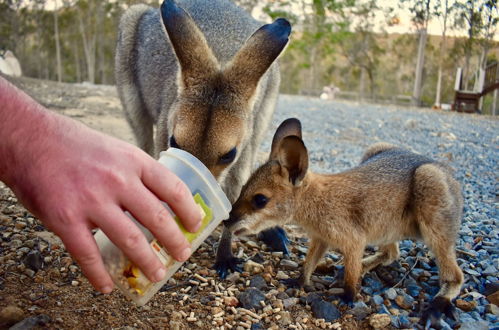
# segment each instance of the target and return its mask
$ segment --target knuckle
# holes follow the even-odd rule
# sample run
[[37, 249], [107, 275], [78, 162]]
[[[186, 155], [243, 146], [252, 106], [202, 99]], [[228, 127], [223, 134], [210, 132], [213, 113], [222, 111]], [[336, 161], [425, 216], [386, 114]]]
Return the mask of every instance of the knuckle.
[[90, 254], [86, 254], [75, 257], [76, 261], [77, 261], [81, 268], [85, 268], [93, 266], [99, 263], [100, 259], [101, 258], [99, 254], [91, 253]]
[[161, 206], [160, 207], [159, 209], [152, 218], [150, 224], [149, 229], [160, 229], [164, 227], [165, 222], [170, 216], [168, 211], [165, 207]]
[[181, 182], [178, 178], [175, 183], [171, 192], [171, 197], [174, 203], [179, 203], [183, 201], [187, 195], [186, 187], [185, 186], [182, 181]]
[[139, 231], [138, 230], [134, 230], [134, 231], [127, 233], [124, 240], [123, 244], [123, 248], [126, 250], [131, 251], [135, 250], [140, 247], [143, 238], [143, 234]]

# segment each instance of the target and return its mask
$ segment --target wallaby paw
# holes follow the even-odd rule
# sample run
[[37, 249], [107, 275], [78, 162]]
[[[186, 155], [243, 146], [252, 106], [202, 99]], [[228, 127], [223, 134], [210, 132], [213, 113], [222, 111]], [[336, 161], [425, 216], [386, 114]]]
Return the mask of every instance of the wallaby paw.
[[242, 272], [241, 264], [244, 263], [242, 259], [231, 256], [232, 257], [226, 258], [222, 258], [217, 260], [213, 267], [214, 268], [221, 279], [225, 279], [227, 275], [228, 275], [230, 271], [235, 272]]
[[290, 242], [283, 228], [279, 227], [275, 227], [270, 229], [263, 231], [258, 234], [258, 238], [262, 241], [274, 251], [282, 251], [285, 255], [289, 255], [289, 251], [287, 246]]
[[345, 288], [344, 292], [341, 294], [339, 296], [343, 302], [344, 303], [350, 307], [353, 307], [353, 304], [355, 300], [356, 293], [353, 291]]
[[441, 319], [443, 315], [447, 316], [447, 317], [456, 321], [458, 320], [457, 310], [448, 298], [437, 296], [430, 302], [428, 307], [424, 311], [421, 320], [422, 324], [426, 330], [430, 328], [430, 327], [439, 328], [441, 327]]

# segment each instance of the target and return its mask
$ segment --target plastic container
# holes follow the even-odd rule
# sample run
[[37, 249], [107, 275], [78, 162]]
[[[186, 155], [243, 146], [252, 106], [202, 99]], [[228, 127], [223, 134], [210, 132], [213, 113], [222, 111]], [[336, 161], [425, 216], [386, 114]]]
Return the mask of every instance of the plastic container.
[[[169, 148], [168, 150], [160, 153], [159, 163], [163, 165], [176, 174], [189, 188], [193, 195], [196, 202], [205, 214], [202, 221], [202, 225], [197, 233], [186, 232], [176, 215], [175, 220], [190, 243], [194, 252], [219, 224], [223, 220], [229, 217], [231, 205], [218, 183], [206, 167], [195, 157], [181, 149]], [[107, 237], [101, 230], [97, 231], [94, 236], [103, 258], [105, 266], [117, 287], [139, 306], [146, 304], [152, 297], [184, 263], [174, 260], [148, 230], [137, 222], [128, 212], [129, 217], [133, 220], [144, 233], [153, 250], [166, 267], [167, 273], [164, 279], [158, 283], [150, 282], [144, 274], [134, 265], [128, 259]], [[170, 208], [165, 204], [166, 208], [173, 214]]]

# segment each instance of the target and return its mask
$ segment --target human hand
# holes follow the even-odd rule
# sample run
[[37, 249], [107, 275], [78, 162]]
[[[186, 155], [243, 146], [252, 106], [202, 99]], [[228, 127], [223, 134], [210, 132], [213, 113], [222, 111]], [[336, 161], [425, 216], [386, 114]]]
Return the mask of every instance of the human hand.
[[[105, 268], [98, 248], [91, 232], [92, 228], [100, 228], [150, 280], [159, 281], [166, 275], [164, 267], [152, 251], [142, 232], [124, 212], [128, 211], [158, 239], [174, 258], [180, 261], [186, 260], [191, 254], [190, 246], [170, 214], [160, 201], [165, 201], [182, 221], [187, 230], [194, 232], [201, 226], [201, 215], [186, 185], [170, 171], [138, 148], [117, 139], [104, 135], [68, 118], [45, 111], [37, 125], [29, 125], [31, 131], [20, 128], [8, 135], [16, 139], [16, 151], [10, 154], [11, 165], [3, 167], [4, 171], [1, 179], [10, 186], [21, 202], [64, 242], [66, 248], [81, 266], [83, 272], [95, 288], [104, 293], [112, 291], [113, 283]], [[39, 126], [43, 122], [43, 132]]]

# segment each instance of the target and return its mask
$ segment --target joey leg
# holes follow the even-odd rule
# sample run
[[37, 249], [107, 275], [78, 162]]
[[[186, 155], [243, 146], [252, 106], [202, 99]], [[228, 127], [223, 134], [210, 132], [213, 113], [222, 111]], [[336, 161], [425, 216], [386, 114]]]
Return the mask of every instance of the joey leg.
[[232, 235], [230, 231], [224, 226], [222, 234], [217, 251], [216, 257], [216, 261], [214, 267], [221, 279], [225, 279], [230, 271], [236, 272], [242, 272], [241, 266], [242, 260], [238, 258], [234, 257], [231, 249]]
[[275, 228], [268, 229], [263, 231], [258, 234], [258, 238], [262, 241], [274, 251], [282, 251], [285, 255], [289, 255], [289, 251], [287, 245], [289, 244], [289, 240], [283, 228], [279, 227], [273, 227]]

